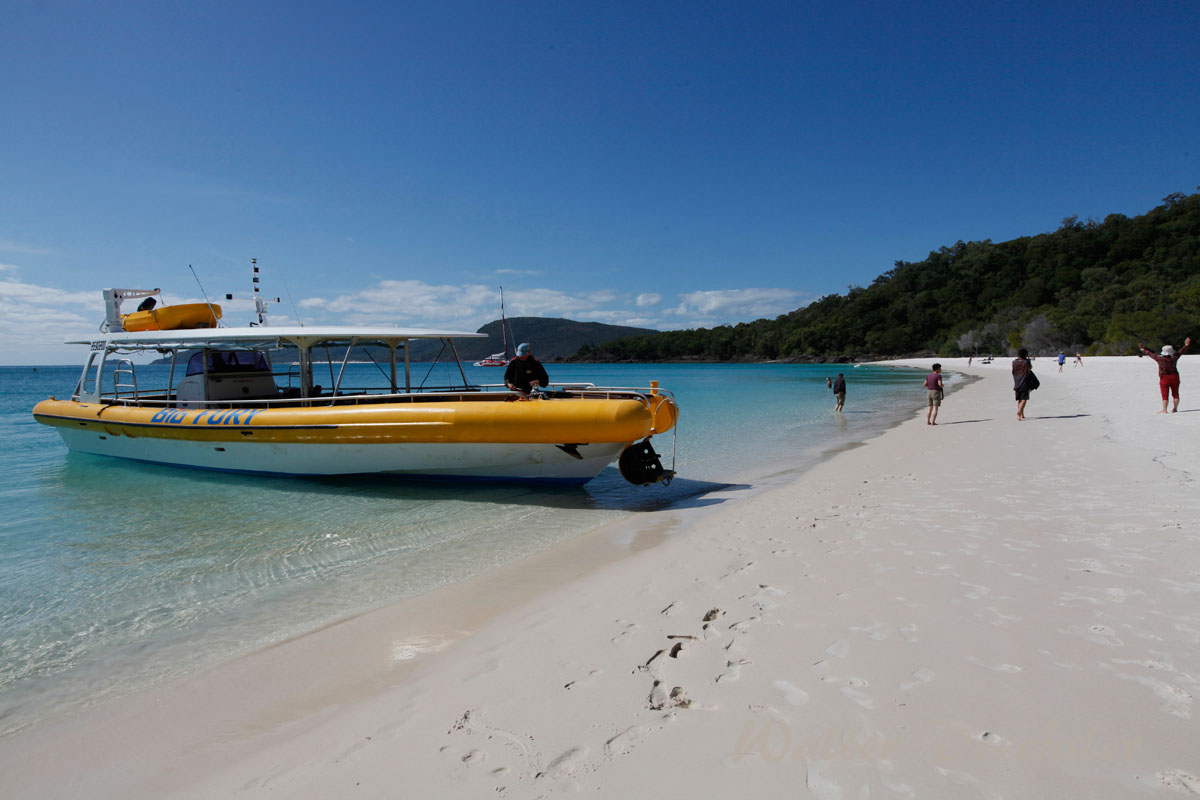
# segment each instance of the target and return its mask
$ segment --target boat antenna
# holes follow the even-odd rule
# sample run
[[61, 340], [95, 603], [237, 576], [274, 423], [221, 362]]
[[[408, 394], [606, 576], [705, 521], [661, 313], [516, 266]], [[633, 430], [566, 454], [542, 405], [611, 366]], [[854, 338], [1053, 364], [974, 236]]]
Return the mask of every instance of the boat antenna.
[[[226, 300], [254, 299], [258, 326], [267, 326], [267, 302], [281, 302], [280, 297], [272, 298], [265, 298], [261, 297], [259, 288], [260, 276], [256, 258], [252, 258], [252, 284], [253, 294], [252, 298], [236, 298], [231, 294], [226, 294]], [[251, 323], [252, 327], [256, 323]]]
[[503, 289], [502, 284], [499, 288], [500, 292], [502, 339], [505, 356], [505, 361], [509, 361], [508, 332], [506, 322], [504, 303]]
[[217, 326], [221, 325], [220, 315], [217, 314], [196, 272], [191, 264], [189, 263], [189, 269], [192, 273], [205, 299], [205, 302], [214, 318], [217, 322]]
[[304, 326], [292, 297], [284, 276], [282, 268], [278, 268], [279, 276], [283, 284], [291, 306], [297, 322], [300, 327]]

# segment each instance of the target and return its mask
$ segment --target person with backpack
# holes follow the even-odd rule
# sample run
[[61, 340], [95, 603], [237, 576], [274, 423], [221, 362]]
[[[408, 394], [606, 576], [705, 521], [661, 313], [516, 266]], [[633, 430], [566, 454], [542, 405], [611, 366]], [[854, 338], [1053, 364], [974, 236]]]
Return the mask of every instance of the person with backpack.
[[1012, 361], [1012, 373], [1014, 381], [1014, 389], [1017, 406], [1017, 416], [1018, 422], [1025, 419], [1024, 411], [1031, 391], [1036, 389], [1041, 384], [1033, 372], [1027, 349], [1021, 348], [1018, 352], [1018, 357]]

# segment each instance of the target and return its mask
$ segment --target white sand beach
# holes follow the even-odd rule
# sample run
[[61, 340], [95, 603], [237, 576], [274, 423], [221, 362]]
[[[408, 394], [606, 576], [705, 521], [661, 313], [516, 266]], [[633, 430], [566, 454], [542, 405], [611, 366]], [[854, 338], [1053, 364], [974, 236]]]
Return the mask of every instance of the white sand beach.
[[[1146, 358], [1086, 359], [1082, 367], [1035, 361], [1041, 385], [1018, 423], [1007, 358], [986, 365], [944, 358], [945, 369], [981, 377], [947, 396], [936, 428], [919, 416], [790, 480], [718, 493], [690, 507], [646, 514], [458, 586], [341, 623], [176, 684], [14, 737], [0, 748], [6, 797], [490, 798], [501, 797], [1131, 798], [1200, 795], [1200, 494], [1200, 370], [1184, 356], [1181, 413], [1161, 415], [1155, 364]], [[923, 402], [922, 373], [913, 375], [914, 401]]]

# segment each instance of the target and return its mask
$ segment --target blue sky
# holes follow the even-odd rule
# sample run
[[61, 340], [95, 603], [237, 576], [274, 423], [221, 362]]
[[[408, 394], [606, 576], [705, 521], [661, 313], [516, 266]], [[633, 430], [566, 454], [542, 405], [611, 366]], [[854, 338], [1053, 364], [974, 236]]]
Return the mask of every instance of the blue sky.
[[[169, 302], [198, 299], [191, 263], [210, 294], [248, 293], [250, 258], [259, 259], [266, 291], [286, 297], [274, 317], [314, 323], [373, 323], [470, 329], [498, 316], [497, 285], [504, 284], [509, 314], [557, 316], [666, 329], [712, 325], [778, 315], [959, 240], [1000, 240], [1056, 229], [1063, 217], [1143, 213], [1172, 191], [1194, 192], [1200, 178], [1200, 2], [1060, 2], [568, 2], [112, 3], [5, 0], [0, 26], [0, 363], [73, 363], [62, 337], [95, 328], [102, 317], [101, 287], [162, 287]], [[234, 303], [226, 315], [234, 323], [249, 319], [249, 305]]]

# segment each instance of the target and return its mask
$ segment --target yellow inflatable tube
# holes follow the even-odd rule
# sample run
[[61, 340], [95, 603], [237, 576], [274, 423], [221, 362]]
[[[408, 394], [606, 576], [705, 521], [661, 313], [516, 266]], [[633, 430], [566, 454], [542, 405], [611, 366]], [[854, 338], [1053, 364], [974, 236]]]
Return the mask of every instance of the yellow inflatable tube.
[[33, 412], [36, 420], [47, 425], [92, 430], [109, 435], [202, 441], [257, 441], [275, 443], [568, 443], [633, 442], [673, 427], [677, 413], [674, 403], [662, 395], [652, 395], [651, 408], [637, 399], [556, 398], [509, 402], [489, 399], [387, 403], [296, 408], [186, 409], [141, 408], [50, 399], [38, 403]]
[[122, 316], [122, 327], [129, 332], [209, 328], [217, 328], [217, 320], [223, 315], [220, 305], [200, 303], [166, 306], [146, 311], [138, 311]]

